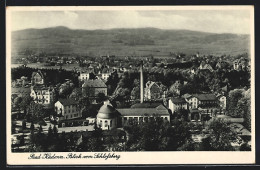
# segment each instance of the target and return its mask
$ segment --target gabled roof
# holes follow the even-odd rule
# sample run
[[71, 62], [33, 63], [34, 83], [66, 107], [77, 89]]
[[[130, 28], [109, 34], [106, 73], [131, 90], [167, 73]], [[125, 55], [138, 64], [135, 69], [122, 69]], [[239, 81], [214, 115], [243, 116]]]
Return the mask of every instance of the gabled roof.
[[72, 99], [61, 99], [63, 98], [57, 100], [63, 105], [66, 106], [73, 105], [77, 105], [78, 103], [76, 100]]
[[162, 103], [155, 102], [151, 103], [153, 102], [149, 102], [145, 103], [137, 103], [131, 106], [131, 108], [155, 108], [162, 104]]
[[43, 78], [44, 78], [44, 74], [40, 71], [42, 70], [38, 70], [37, 72], [33, 72], [32, 75], [33, 78], [36, 74], [38, 74]]
[[112, 73], [113, 71], [113, 69], [105, 68], [103, 68], [102, 71], [102, 73]]
[[89, 80], [85, 80], [83, 85], [82, 86], [82, 87], [86, 87], [101, 88], [105, 88], [108, 86], [100, 79], [93, 79], [95, 80], [91, 79]]
[[251, 134], [251, 132], [246, 129], [242, 124], [238, 123], [231, 123], [230, 126], [233, 130], [235, 130], [238, 135], [243, 136], [250, 136]]
[[217, 97], [213, 94], [193, 94], [192, 96], [196, 97], [197, 98], [199, 99], [197, 100], [204, 101], [213, 100], [217, 100]]
[[52, 88], [51, 87], [47, 87], [43, 85], [34, 85], [36, 86], [32, 86], [31, 88], [36, 91], [43, 90], [52, 90]]
[[120, 114], [124, 116], [152, 116], [156, 115], [161, 116], [168, 116], [170, 115], [168, 109], [166, 108], [162, 105], [159, 106], [155, 108], [127, 108], [117, 109]]
[[86, 74], [93, 73], [95, 71], [91, 69], [87, 69], [82, 71], [81, 70], [80, 74]]
[[189, 94], [187, 93], [182, 96], [186, 99], [191, 97], [193, 96]]
[[172, 98], [170, 99], [174, 104], [187, 103], [185, 99], [183, 98], [179, 98], [181, 97], [177, 98]]
[[12, 87], [11, 91], [13, 95], [14, 94], [16, 93], [23, 94], [30, 94], [31, 90], [31, 88], [29, 87]]
[[211, 65], [207, 63], [203, 63], [203, 61], [200, 65], [200, 69], [207, 69], [211, 71], [213, 70]]

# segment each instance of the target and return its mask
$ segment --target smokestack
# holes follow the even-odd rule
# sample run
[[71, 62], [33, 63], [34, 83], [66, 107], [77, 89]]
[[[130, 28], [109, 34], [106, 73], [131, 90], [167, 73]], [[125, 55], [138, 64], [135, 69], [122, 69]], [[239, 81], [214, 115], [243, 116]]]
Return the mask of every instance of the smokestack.
[[144, 91], [143, 76], [143, 61], [141, 61], [140, 74], [140, 103], [143, 103], [144, 99]]

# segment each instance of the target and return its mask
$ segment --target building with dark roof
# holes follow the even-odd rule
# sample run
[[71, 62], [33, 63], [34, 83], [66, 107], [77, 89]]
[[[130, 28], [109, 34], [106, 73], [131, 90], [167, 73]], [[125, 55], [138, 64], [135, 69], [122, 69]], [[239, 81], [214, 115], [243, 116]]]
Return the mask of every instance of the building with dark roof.
[[31, 81], [32, 85], [44, 85], [45, 84], [45, 80], [46, 74], [44, 73], [40, 70], [36, 71], [38, 72], [33, 72], [32, 74]]
[[198, 98], [199, 101], [216, 101], [217, 99], [217, 97], [213, 94], [193, 94], [194, 97]]
[[51, 104], [53, 101], [55, 91], [54, 88], [50, 87], [46, 87], [38, 84], [39, 85], [36, 85], [31, 87], [31, 91], [30, 95], [33, 99], [35, 103], [42, 104], [46, 106]]
[[92, 80], [93, 79], [89, 80], [85, 80], [83, 85], [82, 86], [82, 93], [84, 96], [88, 96], [92, 102], [93, 103], [95, 103], [97, 96], [98, 98], [99, 93], [103, 93], [106, 97], [107, 95], [107, 85], [100, 79], [96, 79]]
[[80, 71], [79, 80], [82, 81], [90, 79], [92, 73], [94, 75], [95, 74], [94, 69], [92, 69], [86, 68], [88, 69], [82, 70]]
[[[220, 112], [220, 103], [216, 95], [212, 94], [194, 94], [188, 95], [190, 94], [186, 94], [183, 96], [188, 104], [188, 108], [190, 111], [190, 116], [191, 120], [194, 120], [198, 118], [198, 120], [205, 119], [207, 119], [215, 116], [214, 114], [218, 112]], [[193, 111], [194, 110], [196, 111]]]
[[109, 130], [118, 127], [129, 125], [137, 124], [141, 122], [146, 122], [150, 120], [150, 119], [154, 119], [155, 117], [159, 117], [166, 121], [170, 121], [170, 114], [167, 108], [161, 104], [155, 107], [136, 107], [115, 109], [108, 101], [105, 101], [103, 106], [100, 108], [96, 117], [96, 124], [104, 130]]
[[146, 86], [144, 90], [144, 100], [151, 100], [160, 99], [161, 97], [162, 92], [159, 86], [156, 82], [148, 81], [146, 84]]
[[137, 124], [141, 122], [146, 122], [150, 120], [151, 119], [153, 119], [158, 116], [166, 121], [170, 121], [170, 114], [168, 110], [165, 106], [161, 105], [158, 106], [154, 108], [127, 108], [117, 109], [117, 110], [119, 113], [121, 118], [120, 123], [121, 121], [122, 126], [134, 124]]
[[112, 74], [113, 70], [114, 69], [104, 68], [101, 73], [101, 78], [104, 80], [108, 80], [109, 76]]
[[208, 70], [212, 72], [214, 71], [211, 65], [207, 63], [203, 62], [202, 61], [199, 67], [199, 70]]
[[213, 105], [211, 106], [213, 107], [217, 107], [218, 102], [218, 98], [213, 94], [193, 94], [191, 95], [187, 95], [185, 99], [189, 105], [189, 109], [191, 109], [201, 107], [205, 107]]
[[60, 119], [61, 120], [73, 119], [82, 117], [81, 113], [78, 107], [78, 102], [76, 100], [72, 99], [60, 99], [54, 104], [55, 108], [55, 111]]
[[161, 102], [146, 102], [142, 103], [137, 103], [131, 106], [131, 108], [155, 108], [159, 106], [159, 105], [163, 105], [162, 104]]
[[173, 112], [171, 113], [173, 113], [177, 111], [183, 109], [187, 110], [188, 108], [188, 104], [184, 98], [180, 98], [181, 97], [177, 98], [170, 98], [168, 104], [169, 109]]

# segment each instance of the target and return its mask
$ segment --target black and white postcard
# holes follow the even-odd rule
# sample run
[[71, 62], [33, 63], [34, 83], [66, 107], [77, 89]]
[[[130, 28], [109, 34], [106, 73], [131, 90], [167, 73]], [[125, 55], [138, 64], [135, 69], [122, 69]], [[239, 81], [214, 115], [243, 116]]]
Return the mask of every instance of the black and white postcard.
[[254, 6], [115, 6], [63, 7], [59, 6], [47, 7], [13, 7], [6, 8], [6, 28], [7, 54], [6, 58], [7, 118], [6, 122], [7, 144], [7, 165], [105, 165], [201, 164], [255, 164], [255, 119]]

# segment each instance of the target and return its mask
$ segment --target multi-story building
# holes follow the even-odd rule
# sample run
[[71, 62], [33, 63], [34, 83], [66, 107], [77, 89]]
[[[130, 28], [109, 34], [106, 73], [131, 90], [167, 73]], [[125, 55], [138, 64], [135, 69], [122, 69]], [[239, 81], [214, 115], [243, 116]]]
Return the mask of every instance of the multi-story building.
[[203, 62], [202, 61], [199, 67], [199, 70], [208, 70], [212, 72], [213, 70], [212, 66], [210, 64]]
[[113, 71], [112, 70], [108, 68], [105, 68], [102, 70], [101, 77], [103, 80], [108, 80], [109, 77]]
[[45, 75], [46, 77], [45, 73], [41, 72], [41, 70], [36, 71], [38, 72], [33, 72], [32, 74], [31, 81], [32, 85], [44, 85], [45, 83]]
[[219, 101], [220, 108], [223, 110], [226, 110], [226, 106], [227, 104], [226, 100], [226, 96], [222, 95], [218, 95], [217, 97]]
[[[194, 94], [190, 95], [186, 94], [184, 97], [188, 104], [188, 109], [190, 110], [191, 114], [199, 113], [199, 119], [206, 116], [211, 117], [215, 116], [214, 113], [219, 112], [219, 101], [217, 97], [213, 94]], [[191, 117], [194, 117], [192, 114]]]
[[248, 61], [246, 59], [242, 58], [238, 59], [236, 59], [233, 63], [233, 69], [236, 70], [243, 69], [247, 68], [248, 64]]
[[73, 119], [82, 117], [81, 113], [77, 106], [78, 106], [78, 102], [76, 100], [72, 99], [59, 99], [55, 104], [55, 110], [57, 114], [58, 117], [60, 117], [60, 120]]
[[50, 87], [38, 86], [33, 86], [31, 87], [31, 91], [30, 95], [33, 99], [35, 103], [43, 104], [44, 105], [48, 105], [52, 103], [50, 102], [53, 102], [54, 95], [55, 93], [54, 89]]
[[152, 100], [159, 99], [161, 98], [161, 94], [162, 94], [161, 90], [159, 86], [156, 82], [148, 81], [146, 84], [146, 86], [144, 90], [144, 100]]
[[92, 79], [88, 80], [85, 80], [82, 86], [82, 93], [84, 96], [88, 96], [89, 98], [92, 102], [93, 103], [95, 103], [97, 96], [98, 98], [99, 93], [103, 93], [106, 97], [107, 95], [107, 85], [100, 79]]
[[85, 80], [89, 80], [90, 78], [90, 73], [94, 73], [94, 70], [90, 69], [86, 69], [88, 70], [82, 71], [80, 73], [79, 80], [81, 81]]
[[172, 112], [173, 113], [179, 110], [183, 109], [187, 110], [188, 108], [188, 104], [184, 98], [170, 98], [168, 102], [168, 106], [169, 108]]

